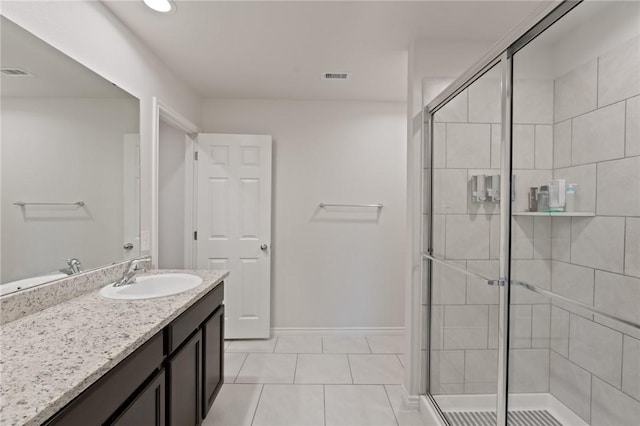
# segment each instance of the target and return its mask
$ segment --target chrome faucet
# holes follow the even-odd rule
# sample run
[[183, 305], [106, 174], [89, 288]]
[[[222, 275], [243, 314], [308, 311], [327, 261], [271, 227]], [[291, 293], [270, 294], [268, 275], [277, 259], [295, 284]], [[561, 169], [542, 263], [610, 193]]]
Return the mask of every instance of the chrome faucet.
[[67, 265], [69, 267], [60, 269], [59, 271], [68, 275], [71, 275], [80, 273], [84, 271], [82, 264], [79, 259], [75, 258], [70, 258], [72, 259], [66, 259]]
[[[140, 269], [140, 263], [145, 262], [149, 262], [151, 259], [150, 255], [142, 258], [132, 259], [129, 263], [121, 279], [115, 282], [112, 286], [117, 287], [127, 285], [134, 283], [136, 280], [136, 274]], [[146, 269], [142, 269], [143, 273], [147, 271]]]

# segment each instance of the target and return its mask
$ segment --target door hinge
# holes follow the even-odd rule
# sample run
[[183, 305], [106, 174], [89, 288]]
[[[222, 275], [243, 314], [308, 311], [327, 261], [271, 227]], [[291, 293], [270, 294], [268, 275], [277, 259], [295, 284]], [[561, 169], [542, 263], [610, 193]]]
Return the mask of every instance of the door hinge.
[[194, 160], [197, 161], [198, 159], [198, 151], [195, 151], [194, 154]]
[[496, 285], [500, 287], [504, 287], [506, 283], [506, 280], [502, 279], [497, 279], [499, 280], [488, 280], [487, 283], [489, 285]]
[[199, 239], [197, 237], [197, 233], [198, 235], [197, 231], [194, 231], [193, 238], [194, 236], [194, 240], [195, 240]]

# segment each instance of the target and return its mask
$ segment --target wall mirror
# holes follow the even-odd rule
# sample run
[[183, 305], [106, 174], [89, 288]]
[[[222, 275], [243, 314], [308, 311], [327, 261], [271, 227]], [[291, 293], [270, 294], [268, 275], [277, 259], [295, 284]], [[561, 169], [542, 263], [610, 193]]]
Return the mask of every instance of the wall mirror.
[[0, 91], [1, 137], [0, 296], [139, 255], [139, 103], [137, 99], [4, 17], [0, 17], [0, 64], [2, 68]]

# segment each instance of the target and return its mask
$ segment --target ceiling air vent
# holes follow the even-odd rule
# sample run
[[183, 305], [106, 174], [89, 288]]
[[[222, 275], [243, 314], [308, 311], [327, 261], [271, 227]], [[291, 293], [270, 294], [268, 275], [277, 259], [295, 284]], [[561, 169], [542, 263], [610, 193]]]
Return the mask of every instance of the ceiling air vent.
[[332, 72], [327, 72], [322, 75], [322, 79], [325, 80], [347, 80], [349, 76], [349, 73]]
[[0, 72], [2, 75], [11, 76], [32, 76], [34, 75], [20, 68], [0, 68]]

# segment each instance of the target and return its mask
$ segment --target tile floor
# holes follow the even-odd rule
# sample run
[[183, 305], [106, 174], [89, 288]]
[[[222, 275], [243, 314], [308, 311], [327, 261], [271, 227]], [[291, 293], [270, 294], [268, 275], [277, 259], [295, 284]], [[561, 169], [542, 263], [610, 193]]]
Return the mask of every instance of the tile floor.
[[347, 336], [285, 335], [266, 340], [225, 341], [225, 383], [202, 426], [241, 426], [248, 425], [295, 426], [357, 426], [361, 425], [400, 426], [423, 426], [419, 412], [408, 410], [403, 402], [402, 385], [404, 374], [404, 335]]

